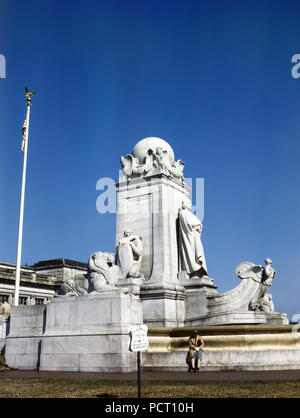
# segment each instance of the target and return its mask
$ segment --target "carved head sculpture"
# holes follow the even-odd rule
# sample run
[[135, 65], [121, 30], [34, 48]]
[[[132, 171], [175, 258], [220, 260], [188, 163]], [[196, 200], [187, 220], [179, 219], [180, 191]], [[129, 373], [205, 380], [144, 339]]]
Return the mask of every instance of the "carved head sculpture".
[[129, 237], [129, 236], [134, 234], [132, 230], [128, 229], [126, 231], [125, 229], [124, 235], [125, 237]]
[[191, 203], [190, 199], [187, 198], [183, 200], [182, 203], [182, 209], [186, 209], [190, 210], [191, 208]]
[[272, 260], [270, 258], [266, 258], [265, 261], [266, 265], [268, 265], [272, 264]]
[[105, 252], [104, 254], [103, 252], [103, 257], [105, 258], [108, 265], [110, 266], [114, 265], [115, 259], [115, 255], [112, 253]]
[[107, 262], [107, 258], [106, 254], [101, 252], [102, 251], [99, 251], [92, 254], [89, 259], [88, 264], [90, 271], [98, 271], [98, 268], [102, 268], [106, 267], [108, 268]]

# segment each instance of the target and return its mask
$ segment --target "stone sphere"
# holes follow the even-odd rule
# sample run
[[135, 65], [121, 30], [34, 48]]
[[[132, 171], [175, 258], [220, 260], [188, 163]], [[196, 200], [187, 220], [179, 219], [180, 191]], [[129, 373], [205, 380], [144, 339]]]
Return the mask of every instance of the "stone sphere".
[[143, 164], [145, 162], [145, 158], [147, 154], [150, 149], [155, 153], [157, 148], [159, 147], [166, 151], [170, 161], [174, 161], [174, 153], [170, 145], [164, 140], [160, 138], [154, 137], [147, 137], [138, 142], [135, 146], [132, 151], [132, 155], [136, 158], [138, 158], [140, 164]]

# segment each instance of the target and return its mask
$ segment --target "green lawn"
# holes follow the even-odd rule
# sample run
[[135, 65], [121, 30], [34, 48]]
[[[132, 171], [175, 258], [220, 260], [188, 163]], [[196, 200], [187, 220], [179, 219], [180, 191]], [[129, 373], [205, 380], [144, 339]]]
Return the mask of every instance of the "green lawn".
[[[142, 384], [142, 397], [145, 398], [215, 398], [245, 398], [249, 397], [254, 398], [300, 398], [300, 381], [272, 382], [196, 382], [190, 382], [144, 381]], [[0, 398], [96, 398], [94, 397], [108, 398], [112, 397], [133, 398], [137, 398], [137, 382], [129, 381], [93, 381], [80, 379], [66, 380], [42, 379], [14, 379], [4, 378], [0, 380]]]

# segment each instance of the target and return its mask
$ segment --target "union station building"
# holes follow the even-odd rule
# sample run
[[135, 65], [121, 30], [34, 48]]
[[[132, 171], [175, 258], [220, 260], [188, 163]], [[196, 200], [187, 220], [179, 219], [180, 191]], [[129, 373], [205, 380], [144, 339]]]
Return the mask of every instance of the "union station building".
[[[31, 266], [26, 265], [21, 267], [21, 271], [19, 297], [19, 305], [33, 305], [46, 304], [52, 298], [58, 290], [62, 282], [67, 279], [72, 278], [79, 274], [83, 274], [87, 272], [88, 267], [86, 263], [65, 259], [56, 259], [52, 260], [41, 261]], [[0, 304], [6, 296], [10, 305], [14, 305], [15, 280], [16, 270], [15, 264], [0, 262]]]

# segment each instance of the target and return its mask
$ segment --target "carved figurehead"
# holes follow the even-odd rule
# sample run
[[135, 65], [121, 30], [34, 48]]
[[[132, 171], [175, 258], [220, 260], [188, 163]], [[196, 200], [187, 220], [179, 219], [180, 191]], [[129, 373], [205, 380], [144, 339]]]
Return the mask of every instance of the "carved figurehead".
[[272, 260], [266, 257], [265, 262], [266, 266], [256, 265], [250, 262], [243, 262], [238, 265], [236, 269], [236, 273], [239, 278], [244, 279], [251, 279], [260, 284], [257, 291], [249, 303], [249, 310], [258, 311], [274, 311], [274, 306], [271, 295], [267, 293], [272, 283], [273, 278], [275, 277], [276, 271], [272, 267]]

